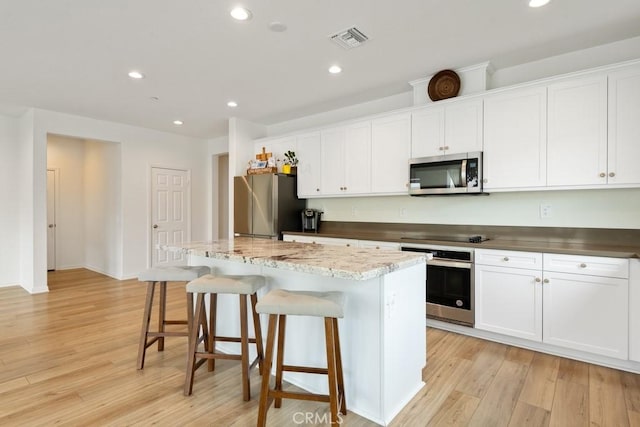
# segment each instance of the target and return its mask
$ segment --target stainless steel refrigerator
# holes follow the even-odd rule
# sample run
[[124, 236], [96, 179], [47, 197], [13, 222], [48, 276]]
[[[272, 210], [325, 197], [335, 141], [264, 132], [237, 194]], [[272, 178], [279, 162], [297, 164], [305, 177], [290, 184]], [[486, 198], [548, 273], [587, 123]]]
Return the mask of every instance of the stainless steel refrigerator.
[[261, 175], [238, 176], [234, 177], [234, 235], [239, 236], [247, 236], [276, 239], [282, 239], [282, 231], [300, 230], [301, 212], [305, 207], [305, 199], [297, 199], [296, 176], [277, 174], [263, 174]]

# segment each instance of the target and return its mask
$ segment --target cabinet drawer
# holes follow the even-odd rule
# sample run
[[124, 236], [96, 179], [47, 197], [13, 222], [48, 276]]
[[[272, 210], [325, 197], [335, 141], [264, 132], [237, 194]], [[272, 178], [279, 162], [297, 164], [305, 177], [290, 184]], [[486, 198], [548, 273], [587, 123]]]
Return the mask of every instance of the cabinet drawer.
[[475, 264], [529, 269], [542, 270], [542, 254], [535, 252], [508, 251], [500, 250], [477, 249], [475, 251]]
[[573, 255], [554, 254], [544, 254], [543, 262], [545, 271], [559, 272], [609, 277], [625, 278], [629, 278], [629, 265], [627, 259], [619, 258], [613, 258]]
[[366, 248], [384, 250], [391, 250], [400, 251], [400, 243], [382, 241], [360, 240], [358, 244], [360, 248]]

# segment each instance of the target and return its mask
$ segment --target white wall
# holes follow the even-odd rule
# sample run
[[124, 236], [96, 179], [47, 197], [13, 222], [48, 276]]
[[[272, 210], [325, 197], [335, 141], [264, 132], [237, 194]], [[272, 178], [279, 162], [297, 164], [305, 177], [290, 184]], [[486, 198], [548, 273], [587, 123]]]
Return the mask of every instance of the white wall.
[[122, 246], [121, 187], [120, 144], [100, 141], [86, 141], [84, 144], [85, 152], [83, 175], [84, 189], [84, 247], [85, 267], [92, 270], [114, 277], [122, 276]]
[[[559, 191], [503, 193], [475, 196], [443, 196], [415, 197], [403, 196], [319, 199], [309, 199], [307, 203], [308, 207], [324, 210], [323, 220], [333, 221], [381, 222], [430, 224], [535, 226], [554, 227], [621, 228], [640, 229], [640, 189], [611, 189], [607, 190]], [[552, 215], [548, 218], [540, 219], [540, 204], [548, 204], [552, 206]]]
[[247, 163], [248, 160], [254, 158], [253, 140], [266, 136], [266, 127], [260, 124], [254, 123], [234, 117], [229, 120], [229, 193], [228, 197], [229, 209], [229, 238], [233, 238], [233, 200], [234, 196], [233, 187], [233, 176], [246, 175]]
[[0, 287], [19, 284], [20, 274], [19, 264], [20, 256], [20, 211], [20, 193], [17, 182], [20, 172], [19, 163], [16, 158], [16, 154], [19, 150], [19, 124], [18, 119], [0, 115], [0, 199], [2, 203], [0, 210]]
[[85, 218], [84, 199], [84, 193], [85, 141], [78, 139], [54, 135], [50, 135], [47, 144], [47, 168], [59, 170], [57, 187], [58, 191], [56, 203], [56, 269], [80, 268], [85, 266], [85, 240], [83, 223]]
[[121, 143], [121, 225], [117, 226], [120, 242], [121, 271], [118, 278], [128, 278], [137, 276], [138, 272], [148, 266], [150, 261], [150, 237], [151, 233], [149, 193], [151, 166], [172, 167], [191, 171], [192, 211], [192, 240], [201, 240], [206, 238], [209, 223], [207, 195], [210, 191], [209, 161], [206, 141], [127, 125], [43, 110], [31, 110], [19, 120], [19, 145], [8, 161], [16, 162], [19, 166], [18, 180], [20, 188], [20, 284], [31, 292], [47, 292], [46, 279], [46, 148], [48, 134], [66, 135], [89, 140], [115, 141]]
[[640, 58], [640, 36], [629, 39], [555, 56], [532, 62], [496, 70], [489, 80], [490, 88], [497, 88], [572, 72], [616, 63]]

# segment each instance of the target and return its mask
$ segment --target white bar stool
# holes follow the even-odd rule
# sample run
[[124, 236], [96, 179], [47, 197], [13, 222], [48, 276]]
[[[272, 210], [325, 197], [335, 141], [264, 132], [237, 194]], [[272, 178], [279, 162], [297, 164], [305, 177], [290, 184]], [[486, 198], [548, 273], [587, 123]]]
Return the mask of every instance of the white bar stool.
[[[157, 341], [158, 345], [158, 351], [164, 351], [164, 338], [168, 336], [188, 336], [188, 332], [166, 331], [164, 326], [168, 325], [187, 324], [187, 320], [166, 320], [166, 296], [167, 282], [188, 282], [206, 274], [211, 274], [211, 268], [204, 266], [157, 266], [140, 273], [138, 277], [139, 281], [147, 282], [147, 289], [145, 306], [139, 344], [137, 363], [137, 369], [143, 369], [145, 360], [146, 349]], [[160, 284], [158, 330], [150, 332], [149, 330], [152, 311], [154, 293], [157, 282]]]
[[[321, 292], [291, 291], [278, 289], [270, 292], [261, 299], [256, 308], [257, 312], [263, 314], [269, 314], [269, 319], [265, 359], [262, 373], [263, 377], [260, 398], [257, 427], [265, 427], [267, 412], [271, 404], [272, 397], [275, 401], [274, 408], [280, 408], [282, 398], [288, 398], [326, 402], [330, 403], [331, 425], [339, 425], [341, 421], [338, 415], [338, 411], [345, 416], [347, 412], [337, 318], [344, 318], [344, 295], [340, 292]], [[327, 368], [319, 368], [302, 366], [284, 365], [284, 344], [286, 319], [286, 315], [296, 315], [320, 317], [324, 317]], [[286, 392], [282, 390], [282, 371], [328, 375], [329, 395], [322, 395], [299, 392]], [[273, 360], [274, 344], [276, 332], [276, 325], [278, 321], [278, 344], [276, 367], [275, 386], [272, 390], [269, 385], [271, 367]]]
[[[258, 364], [261, 373], [263, 368], [263, 346], [260, 319], [255, 310], [257, 299], [257, 290], [265, 285], [265, 277], [256, 275], [218, 276], [206, 275], [187, 283], [186, 289], [189, 303], [189, 345], [186, 376], [184, 390], [184, 395], [192, 395], [194, 372], [207, 360], [209, 371], [213, 371], [215, 367], [215, 359], [225, 359], [240, 360], [242, 367], [242, 378], [243, 400], [250, 401], [250, 390], [249, 371]], [[217, 294], [239, 294], [240, 312], [240, 337], [216, 336]], [[240, 354], [215, 353], [215, 341], [234, 342], [242, 344]], [[247, 311], [247, 296], [251, 301], [251, 310], [253, 319], [255, 338], [248, 338]], [[249, 343], [256, 344], [257, 356], [253, 362], [249, 363]], [[208, 326], [204, 301], [205, 294], [210, 294], [210, 310]], [[193, 294], [197, 294], [195, 312], [193, 308]], [[198, 351], [198, 345], [204, 341], [204, 351]], [[202, 328], [202, 335], [198, 334]]]

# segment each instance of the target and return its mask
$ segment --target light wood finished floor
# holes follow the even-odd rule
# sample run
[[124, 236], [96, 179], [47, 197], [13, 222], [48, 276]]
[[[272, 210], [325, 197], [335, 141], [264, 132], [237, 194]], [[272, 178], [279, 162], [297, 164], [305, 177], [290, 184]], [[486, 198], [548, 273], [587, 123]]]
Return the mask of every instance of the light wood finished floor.
[[[0, 426], [51, 425], [145, 425], [254, 426], [256, 421], [259, 385], [257, 370], [252, 371], [252, 401], [244, 402], [241, 395], [239, 365], [233, 361], [218, 360], [215, 374], [203, 368], [196, 373], [193, 396], [183, 397], [186, 341], [182, 338], [168, 339], [163, 354], [149, 348], [144, 371], [136, 371], [137, 344], [146, 286], [134, 280], [120, 282], [83, 269], [49, 273], [49, 294], [30, 295], [18, 287], [0, 288]], [[441, 331], [427, 330], [428, 366], [424, 371], [425, 387], [394, 420], [392, 426], [438, 426], [442, 425], [505, 426], [640, 426], [640, 376]], [[309, 425], [297, 423], [306, 414], [326, 414], [326, 404], [286, 400], [281, 409], [268, 411], [269, 426]], [[181, 317], [184, 312], [184, 284], [170, 284], [168, 310], [172, 317]], [[369, 426], [374, 424], [350, 412], [342, 424], [346, 426]]]

